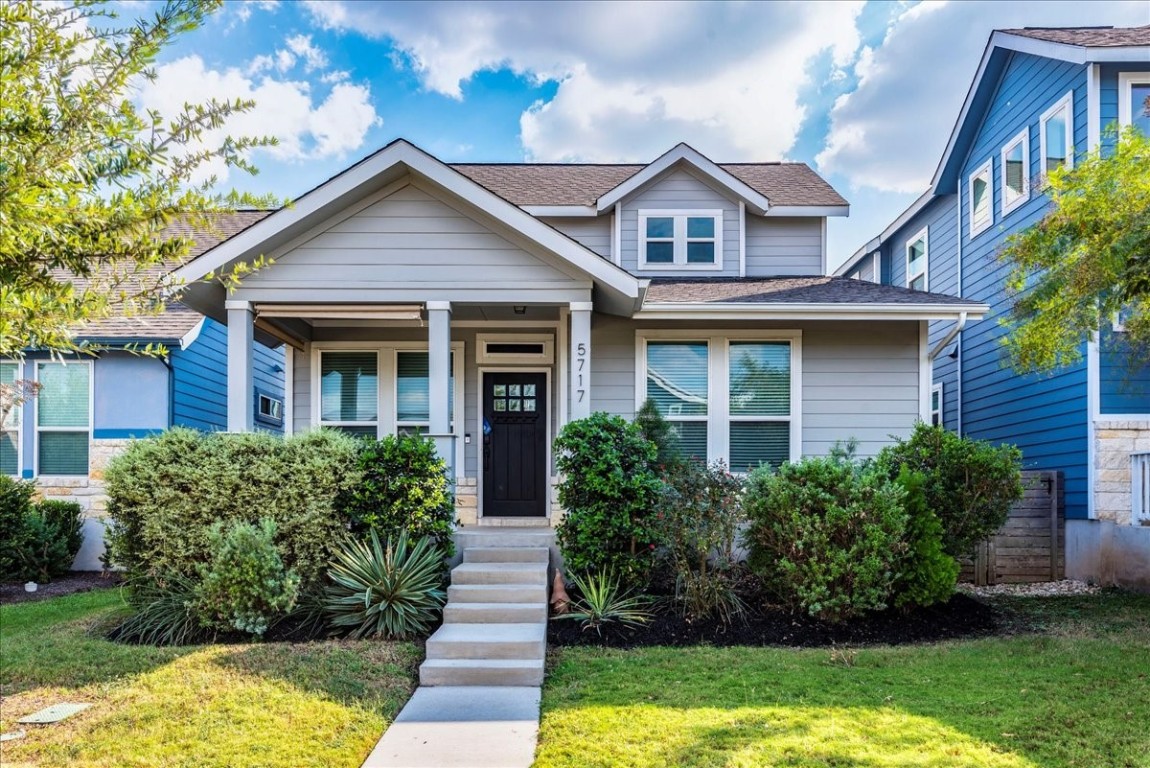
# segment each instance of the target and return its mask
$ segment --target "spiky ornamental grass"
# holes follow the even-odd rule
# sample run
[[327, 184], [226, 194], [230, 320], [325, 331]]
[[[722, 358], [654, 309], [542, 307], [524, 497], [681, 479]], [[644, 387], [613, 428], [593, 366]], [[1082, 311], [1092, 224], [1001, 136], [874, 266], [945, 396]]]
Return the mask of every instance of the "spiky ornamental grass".
[[333, 631], [351, 629], [350, 637], [357, 639], [368, 637], [403, 639], [427, 632], [447, 598], [442, 586], [442, 553], [429, 537], [420, 538], [411, 543], [405, 531], [383, 543], [373, 529], [367, 541], [350, 540], [335, 553], [329, 575], [333, 585], [328, 587], [325, 605]]
[[601, 626], [614, 622], [635, 628], [649, 622], [652, 616], [650, 598], [627, 588], [613, 571], [605, 569], [581, 576], [573, 573], [571, 581], [581, 595], [574, 603], [569, 613], [560, 615], [554, 618], [581, 621], [583, 629], [594, 629], [601, 634]]

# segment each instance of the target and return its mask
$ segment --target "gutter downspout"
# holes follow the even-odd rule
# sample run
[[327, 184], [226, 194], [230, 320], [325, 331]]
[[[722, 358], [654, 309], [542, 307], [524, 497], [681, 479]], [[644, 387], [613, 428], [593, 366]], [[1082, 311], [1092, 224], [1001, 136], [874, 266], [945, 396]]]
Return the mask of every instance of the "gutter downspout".
[[968, 319], [968, 313], [964, 311], [960, 313], [959, 319], [956, 325], [935, 347], [928, 355], [928, 359], [931, 363], [955, 338], [965, 327]]
[[[963, 281], [962, 223], [962, 183], [961, 176], [956, 182], [956, 233], [957, 253], [956, 257], [957, 279], [957, 293], [959, 298], [964, 298]], [[964, 377], [963, 340], [960, 327], [958, 337], [956, 367], [956, 430], [958, 435], [963, 435], [963, 381]]]

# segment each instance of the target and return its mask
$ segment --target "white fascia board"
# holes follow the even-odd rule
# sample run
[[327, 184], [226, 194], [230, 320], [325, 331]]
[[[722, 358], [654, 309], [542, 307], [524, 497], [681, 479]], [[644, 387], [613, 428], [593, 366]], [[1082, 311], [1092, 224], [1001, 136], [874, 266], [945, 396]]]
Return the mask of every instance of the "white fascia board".
[[854, 253], [850, 259], [834, 273], [839, 276], [843, 275], [861, 259], [876, 249], [889, 239], [892, 235], [904, 226], [928, 204], [934, 197], [932, 189], [928, 189], [906, 209], [889, 225], [878, 235]]
[[647, 306], [635, 314], [635, 319], [648, 320], [779, 320], [957, 320], [964, 316], [969, 320], [979, 320], [990, 311], [985, 304], [860, 304], [824, 303], [732, 303], [676, 304], [667, 303]]
[[1124, 46], [1122, 47], [1096, 47], [1086, 48], [1085, 62], [1090, 63], [1150, 63], [1150, 46]]
[[849, 217], [850, 205], [836, 206], [797, 206], [773, 206], [767, 210], [764, 216], [795, 217]]
[[868, 256], [881, 246], [881, 241], [880, 237], [875, 237], [861, 247], [832, 273], [836, 276], [842, 276], [853, 269], [863, 258]]
[[202, 316], [191, 330], [190, 330], [180, 339], [179, 346], [181, 350], [187, 349], [192, 343], [194, 343], [202, 331], [206, 318]]
[[601, 213], [593, 206], [565, 205], [525, 205], [519, 207], [525, 212], [532, 216], [545, 217], [596, 217]]
[[943, 170], [947, 165], [956, 143], [960, 129], [967, 117], [980, 83], [985, 73], [996, 46], [996, 39], [1003, 34], [995, 31], [991, 36], [985, 48], [974, 77], [965, 96], [959, 115], [953, 126], [947, 141], [946, 146], [932, 177], [929, 189], [932, 191], [936, 189]]
[[596, 200], [598, 212], [604, 212], [613, 207], [615, 203], [621, 200], [640, 188], [677, 163], [686, 162], [718, 184], [724, 187], [750, 206], [753, 213], [764, 216], [770, 207], [768, 198], [756, 191], [685, 143], [680, 143], [635, 174]]
[[463, 199], [482, 212], [517, 230], [546, 249], [564, 258], [589, 276], [629, 298], [638, 297], [638, 282], [634, 277], [518, 207], [502, 199], [408, 142], [399, 139], [388, 147], [303, 196], [292, 207], [279, 210], [176, 271], [173, 278], [185, 282], [194, 281], [215, 270], [258, 249], [270, 236], [337, 202], [386, 170], [400, 164]]

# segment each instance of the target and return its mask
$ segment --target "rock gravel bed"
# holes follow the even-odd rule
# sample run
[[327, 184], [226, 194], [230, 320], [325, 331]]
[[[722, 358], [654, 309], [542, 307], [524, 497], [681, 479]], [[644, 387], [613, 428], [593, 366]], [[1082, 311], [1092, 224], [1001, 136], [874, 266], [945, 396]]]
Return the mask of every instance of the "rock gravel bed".
[[967, 594], [979, 597], [1009, 596], [1016, 597], [1049, 597], [1096, 594], [1101, 590], [1099, 586], [1076, 580], [1067, 579], [1058, 581], [1018, 584], [1002, 584], [986, 586], [976, 586], [968, 584], [959, 584], [959, 590]]

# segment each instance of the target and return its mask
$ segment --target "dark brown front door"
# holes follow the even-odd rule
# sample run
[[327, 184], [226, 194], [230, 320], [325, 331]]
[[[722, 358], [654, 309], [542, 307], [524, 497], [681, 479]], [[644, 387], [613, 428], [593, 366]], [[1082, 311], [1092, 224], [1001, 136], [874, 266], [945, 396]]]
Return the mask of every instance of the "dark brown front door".
[[483, 377], [483, 516], [488, 517], [519, 516], [545, 516], [547, 475], [546, 456], [547, 412], [546, 376], [542, 373], [504, 373], [485, 373]]

